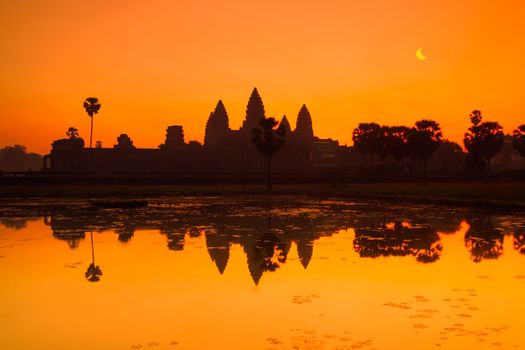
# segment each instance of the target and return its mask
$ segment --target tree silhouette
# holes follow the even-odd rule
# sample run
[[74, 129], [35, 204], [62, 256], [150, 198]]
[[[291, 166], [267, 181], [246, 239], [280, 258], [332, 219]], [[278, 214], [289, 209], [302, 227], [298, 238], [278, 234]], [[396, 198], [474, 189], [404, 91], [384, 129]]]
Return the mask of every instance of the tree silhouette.
[[384, 166], [386, 162], [386, 158], [389, 154], [389, 140], [388, 136], [389, 128], [388, 126], [381, 126], [378, 133], [377, 138], [377, 154], [381, 159], [383, 163]]
[[442, 139], [440, 144], [437, 150], [433, 156], [431, 160], [436, 163], [440, 165], [440, 170], [444, 172], [448, 172], [459, 171], [463, 169], [463, 165], [465, 154], [462, 147], [458, 144], [450, 140]]
[[472, 260], [477, 263], [487, 259], [498, 259], [503, 253], [503, 241], [504, 235], [499, 228], [495, 226], [489, 217], [474, 217], [472, 218], [467, 218], [467, 221], [470, 226], [464, 237], [465, 244], [470, 254]]
[[398, 164], [404, 157], [408, 155], [409, 151], [408, 145], [409, 137], [409, 128], [404, 126], [394, 126], [388, 128], [387, 133], [388, 142], [387, 143], [387, 151], [395, 160]]
[[130, 150], [135, 149], [135, 146], [133, 144], [133, 142], [130, 137], [126, 134], [121, 134], [117, 139], [117, 145], [113, 146], [117, 149], [122, 150]]
[[7, 146], [3, 148], [0, 148], [0, 171], [18, 171], [37, 170], [41, 168], [42, 162], [42, 156], [38, 154], [34, 153], [28, 153], [25, 146], [21, 145], [14, 145], [12, 146]]
[[278, 123], [274, 118], [264, 118], [259, 121], [259, 127], [252, 129], [252, 141], [259, 152], [267, 158], [267, 190], [271, 192], [271, 157], [284, 146], [286, 133], [284, 125], [277, 128], [275, 128]]
[[423, 169], [425, 182], [427, 177], [427, 162], [429, 157], [436, 151], [440, 144], [442, 136], [441, 129], [438, 123], [432, 120], [424, 119], [416, 122], [415, 127], [410, 130], [408, 143], [411, 151], [419, 158], [423, 160], [424, 165]]
[[419, 225], [411, 224], [409, 227], [399, 220], [396, 220], [391, 226], [384, 223], [363, 227], [355, 226], [355, 237], [353, 243], [354, 249], [362, 257], [376, 258], [382, 256], [406, 256], [411, 255], [415, 257], [418, 262], [425, 263], [431, 263], [436, 261], [440, 258], [442, 250], [442, 244], [439, 236], [435, 230], [428, 225]]
[[260, 264], [260, 268], [264, 271], [276, 271], [280, 266], [286, 262], [286, 243], [281, 241], [276, 235], [271, 232], [268, 232], [261, 237], [256, 243], [254, 247], [255, 255], [255, 260]]
[[473, 110], [469, 115], [469, 117], [473, 125], [475, 126], [480, 124], [482, 120], [482, 112], [479, 110]]
[[501, 149], [503, 145], [503, 131], [501, 125], [497, 122], [482, 122], [482, 116], [481, 111], [475, 110], [469, 115], [472, 125], [464, 135], [464, 144], [471, 158], [484, 158], [487, 162], [489, 172], [491, 169], [491, 160]]
[[376, 123], [360, 123], [357, 128], [354, 129], [352, 137], [354, 144], [358, 151], [366, 155], [369, 154], [371, 155], [371, 161], [373, 166], [373, 160], [374, 154], [378, 154], [379, 140], [379, 134], [381, 130], [381, 126]]
[[487, 160], [488, 166], [488, 170], [491, 171], [491, 160], [501, 149], [503, 145], [503, 133], [502, 126], [497, 122], [484, 122], [480, 124], [480, 133], [482, 140], [482, 153], [483, 157]]
[[69, 127], [67, 132], [66, 133], [69, 139], [77, 139], [79, 136], [78, 129], [74, 127]]
[[513, 131], [513, 145], [517, 152], [523, 157], [525, 157], [525, 124], [521, 124], [517, 129]]
[[91, 119], [90, 144], [90, 149], [92, 146], [93, 122], [93, 118], [95, 114], [97, 114], [101, 107], [101, 105], [99, 102], [98, 98], [94, 97], [89, 97], [84, 101], [83, 106], [84, 108]]

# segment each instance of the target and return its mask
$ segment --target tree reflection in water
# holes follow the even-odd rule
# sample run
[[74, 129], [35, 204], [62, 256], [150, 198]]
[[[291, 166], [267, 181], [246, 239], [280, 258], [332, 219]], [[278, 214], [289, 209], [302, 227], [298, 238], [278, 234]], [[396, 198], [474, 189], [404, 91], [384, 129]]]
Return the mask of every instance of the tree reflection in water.
[[376, 258], [381, 256], [385, 257], [390, 256], [414, 256], [418, 262], [425, 263], [435, 262], [440, 258], [442, 250], [442, 245], [439, 236], [435, 230], [428, 225], [412, 225], [396, 220], [393, 224], [389, 225], [382, 223], [376, 226], [370, 227], [360, 227], [355, 229], [354, 249], [362, 257]]
[[513, 244], [515, 249], [519, 251], [519, 253], [524, 254], [525, 256], [525, 228], [518, 228], [514, 230], [514, 235]]
[[473, 217], [467, 218], [467, 221], [470, 226], [465, 235], [465, 244], [470, 254], [471, 259], [475, 262], [480, 262], [486, 259], [498, 259], [503, 253], [503, 241], [504, 235], [501, 229], [496, 228], [489, 216], [483, 216], [481, 217]]
[[275, 272], [280, 266], [286, 262], [288, 252], [290, 248], [290, 244], [281, 240], [273, 231], [271, 227], [271, 218], [267, 217], [267, 232], [262, 235], [256, 241], [245, 248], [248, 260], [248, 267], [253, 280], [257, 286], [260, 280], [264, 272]]
[[87, 270], [85, 274], [86, 279], [90, 282], [96, 282], [100, 281], [100, 276], [102, 276], [102, 272], [100, 267], [99, 266], [95, 264], [95, 257], [94, 248], [93, 235], [91, 231], [90, 234], [91, 241], [92, 259], [92, 263], [89, 265]]

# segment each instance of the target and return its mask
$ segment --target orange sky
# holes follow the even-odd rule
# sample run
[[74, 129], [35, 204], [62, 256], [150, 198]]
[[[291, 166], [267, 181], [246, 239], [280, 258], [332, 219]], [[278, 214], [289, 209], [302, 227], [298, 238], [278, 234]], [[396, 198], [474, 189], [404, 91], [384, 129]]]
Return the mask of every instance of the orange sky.
[[[351, 143], [351, 130], [361, 121], [410, 125], [422, 117], [436, 119], [442, 126], [445, 137], [459, 141], [468, 125], [468, 114], [473, 109], [482, 109], [486, 118], [499, 121], [507, 133], [524, 122], [525, 58], [525, 4], [521, 1], [462, 0], [418, 1], [409, 0], [307, 1], [210, 1], [140, 1], [0, 0], [0, 147], [16, 143], [26, 145], [30, 151], [47, 153], [53, 140], [64, 136], [68, 126], [76, 126], [84, 138], [89, 140], [89, 119], [82, 107], [84, 97], [97, 96], [103, 106], [95, 120], [94, 139], [111, 148], [120, 133], [128, 133], [137, 147], [155, 147], [163, 142], [166, 125], [184, 125], [186, 140], [203, 140], [205, 121], [219, 98], [223, 100], [229, 113], [232, 129], [241, 125], [250, 91], [257, 85], [265, 104], [267, 115], [279, 118], [286, 113], [294, 127], [298, 110], [304, 102], [311, 110], [316, 136], [337, 138], [342, 143]], [[421, 46], [428, 60], [422, 62], [416, 59], [415, 52]]]

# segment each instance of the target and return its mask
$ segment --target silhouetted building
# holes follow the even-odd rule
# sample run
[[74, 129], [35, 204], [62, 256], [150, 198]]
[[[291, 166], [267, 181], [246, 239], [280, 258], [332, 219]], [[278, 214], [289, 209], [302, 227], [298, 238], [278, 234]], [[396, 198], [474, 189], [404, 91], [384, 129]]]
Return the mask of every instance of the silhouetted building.
[[247, 106], [245, 119], [239, 131], [243, 139], [247, 141], [251, 141], [252, 130], [257, 127], [260, 120], [266, 118], [264, 106], [261, 98], [258, 92], [257, 88], [254, 88], [249, 99]]
[[[259, 154], [252, 143], [252, 129], [257, 127], [260, 120], [266, 117], [263, 102], [258, 90], [254, 88], [248, 101], [245, 118], [239, 130], [230, 130], [228, 113], [221, 99], [210, 115], [205, 128], [204, 146], [194, 140], [185, 144], [183, 126], [173, 125], [167, 128], [165, 142], [156, 149], [135, 148], [131, 137], [124, 133], [117, 138], [117, 144], [112, 148], [85, 148], [83, 140], [76, 135], [72, 138], [54, 141], [50, 154], [45, 157], [44, 167], [46, 171], [61, 172], [124, 173], [128, 172], [147, 173], [258, 173], [264, 170], [266, 166], [264, 157]], [[342, 154], [346, 148], [338, 145], [337, 141], [319, 139], [315, 137], [312, 124], [312, 119], [307, 107], [303, 105], [299, 111], [294, 131], [285, 115], [280, 122], [286, 130], [286, 144], [275, 156], [272, 161], [272, 167], [275, 173], [291, 172], [300, 174], [321, 167], [337, 167], [344, 158]]]
[[302, 140], [307, 141], [313, 141], [314, 135], [311, 117], [306, 105], [303, 104], [300, 110], [298, 115], [295, 133], [295, 137]]
[[313, 141], [312, 145], [312, 149], [311, 156], [313, 166], [320, 167], [333, 167], [337, 166], [340, 162], [341, 156], [341, 150], [339, 146], [338, 142], [330, 139], [321, 140]]
[[183, 148], [185, 144], [184, 139], [183, 127], [178, 125], [168, 126], [166, 133], [166, 138], [165, 142], [161, 148], [168, 150], [178, 150]]
[[216, 146], [222, 143], [230, 137], [230, 132], [228, 115], [222, 100], [219, 100], [215, 109], [211, 114], [207, 122], [205, 132], [204, 145], [209, 146]]
[[215, 264], [220, 274], [223, 274], [226, 268], [229, 259], [230, 253], [230, 243], [226, 235], [220, 235], [217, 233], [210, 233], [206, 232], [205, 235], [207, 249], [211, 259]]
[[291, 135], [292, 131], [290, 124], [286, 116], [287, 115], [284, 115], [280, 122], [279, 127], [283, 127], [286, 135]]

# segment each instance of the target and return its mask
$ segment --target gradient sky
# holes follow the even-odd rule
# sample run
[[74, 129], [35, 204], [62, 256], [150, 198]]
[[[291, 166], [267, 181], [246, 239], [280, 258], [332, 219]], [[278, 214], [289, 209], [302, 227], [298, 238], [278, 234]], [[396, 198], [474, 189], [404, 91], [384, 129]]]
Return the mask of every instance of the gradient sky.
[[[186, 140], [203, 140], [205, 124], [218, 99], [222, 99], [229, 113], [231, 128], [238, 128], [244, 117], [247, 100], [254, 85], [260, 90], [268, 116], [279, 118], [286, 114], [294, 127], [299, 108], [304, 103], [309, 107], [317, 136], [334, 138], [351, 145], [351, 131], [361, 121], [374, 121], [387, 125], [402, 124], [410, 125], [423, 117], [435, 119], [441, 124], [445, 137], [460, 142], [469, 123], [468, 115], [472, 109], [481, 109], [487, 119], [502, 122], [506, 133], [525, 122], [525, 68], [523, 64], [525, 55], [525, 4], [521, 1], [406, 0], [388, 1], [371, 0], [345, 1], [239, 1], [235, 0], [143, 1], [0, 0], [0, 145], [24, 144], [31, 151], [47, 153], [53, 140], [64, 137], [68, 127], [75, 125], [85, 139], [89, 140], [89, 119], [82, 107], [83, 98], [94, 95], [101, 100], [102, 107], [95, 119], [94, 140], [102, 140], [105, 147], [111, 147], [120, 133], [128, 133], [137, 147], [156, 147], [164, 141], [165, 127], [174, 124], [184, 125]], [[416, 60], [415, 52], [420, 46], [429, 60]]]

